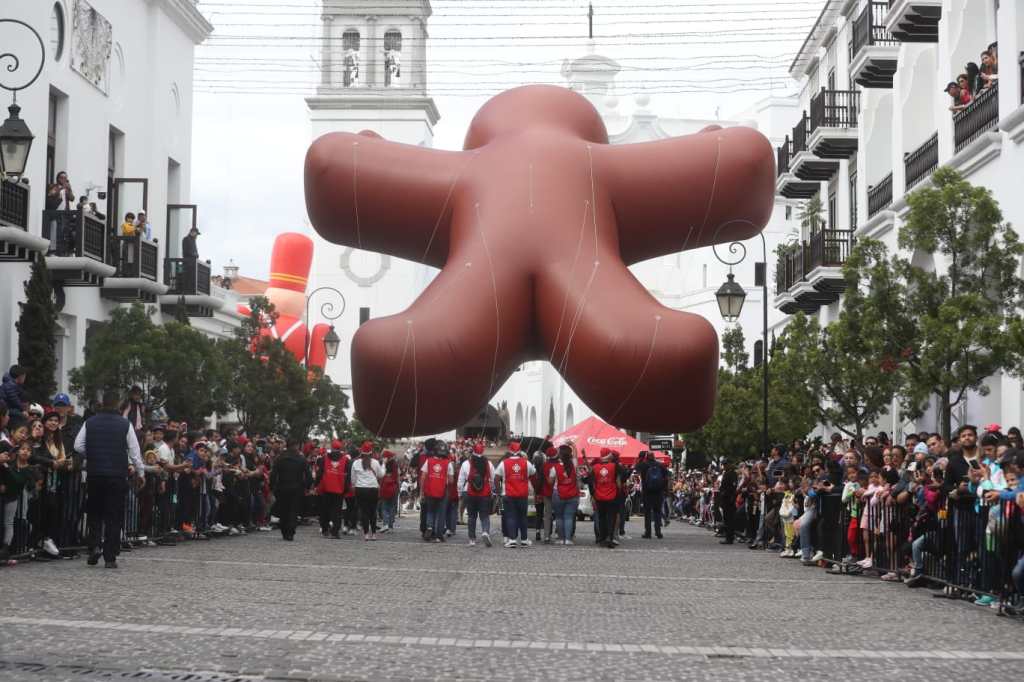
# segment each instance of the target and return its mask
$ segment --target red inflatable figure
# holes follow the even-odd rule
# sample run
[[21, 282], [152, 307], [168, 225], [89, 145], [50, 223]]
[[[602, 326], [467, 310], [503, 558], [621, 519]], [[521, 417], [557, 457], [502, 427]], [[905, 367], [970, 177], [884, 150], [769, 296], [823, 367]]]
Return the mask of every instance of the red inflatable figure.
[[[271, 257], [270, 280], [265, 295], [274, 306], [278, 316], [275, 326], [263, 330], [261, 334], [282, 340], [285, 346], [301, 364], [305, 358], [304, 349], [308, 347], [308, 366], [323, 369], [327, 360], [323, 339], [329, 329], [327, 324], [317, 324], [309, 333], [303, 318], [305, 311], [307, 281], [312, 261], [314, 244], [309, 237], [296, 233], [282, 233], [275, 240]], [[252, 313], [248, 305], [240, 304], [237, 311], [246, 315]]]
[[775, 156], [768, 140], [754, 129], [710, 127], [694, 135], [639, 144], [610, 145], [602, 117], [583, 96], [561, 87], [528, 86], [498, 94], [483, 106], [472, 121], [462, 153], [392, 143], [372, 136], [333, 133], [316, 140], [306, 155], [305, 178], [307, 210], [315, 229], [329, 241], [409, 259], [443, 269], [406, 312], [362, 324], [351, 343], [354, 407], [361, 421], [376, 434], [400, 436], [443, 432], [465, 423], [479, 411], [520, 364], [527, 360], [549, 360], [588, 406], [608, 422], [629, 429], [659, 433], [683, 432], [702, 426], [714, 411], [719, 344], [713, 327], [702, 316], [663, 307], [626, 268], [629, 264], [687, 249], [750, 238], [762, 230], [774, 208]]

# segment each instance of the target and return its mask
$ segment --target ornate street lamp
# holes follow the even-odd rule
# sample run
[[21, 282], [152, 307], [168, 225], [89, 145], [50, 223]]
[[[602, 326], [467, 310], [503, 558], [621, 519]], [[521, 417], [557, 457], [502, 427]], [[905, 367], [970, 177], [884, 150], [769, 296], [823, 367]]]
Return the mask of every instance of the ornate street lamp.
[[[311, 324], [309, 312], [310, 302], [317, 293], [324, 292], [329, 292], [334, 294], [340, 305], [336, 301], [328, 300], [321, 305], [321, 314], [327, 321], [332, 322], [337, 319], [344, 313], [346, 302], [342, 293], [333, 287], [323, 286], [314, 290], [306, 297], [304, 353], [304, 364], [308, 369], [309, 353], [309, 331]], [[340, 339], [332, 324], [323, 340], [324, 348], [328, 359], [335, 359], [340, 345]]]
[[[38, 69], [27, 82], [19, 86], [13, 86], [0, 82], [0, 88], [13, 92], [12, 104], [8, 107], [9, 117], [0, 128], [0, 179], [16, 181], [24, 174], [29, 154], [34, 137], [26, 124], [19, 116], [20, 108], [17, 103], [17, 92], [29, 87], [37, 80], [43, 69], [45, 62], [45, 46], [39, 34], [28, 24], [16, 19], [0, 19], [0, 23], [11, 23], [25, 27], [34, 35], [39, 44], [41, 54]], [[17, 55], [9, 52], [0, 53], [0, 64], [4, 65], [0, 72], [13, 73], [20, 69], [21, 61]]]
[[[733, 322], [739, 318], [746, 295], [744, 288], [735, 282], [731, 268], [744, 260], [747, 254], [746, 248], [741, 242], [731, 242], [728, 246], [728, 253], [734, 255], [740, 252], [739, 256], [733, 260], [724, 259], [718, 253], [714, 245], [712, 246], [715, 257], [730, 268], [727, 279], [717, 291], [716, 296], [722, 316], [728, 322]], [[765, 457], [770, 452], [768, 430], [768, 389], [769, 385], [768, 364], [768, 326], [767, 255], [766, 242], [763, 232], [760, 233], [765, 270], [762, 285], [763, 328], [762, 333], [762, 400], [763, 404], [762, 445]]]
[[744, 288], [734, 281], [734, 274], [730, 271], [727, 276], [727, 279], [718, 290], [715, 295], [723, 318], [728, 322], [733, 322], [739, 318], [746, 296], [746, 292]]
[[323, 340], [324, 345], [327, 358], [331, 360], [336, 358], [339, 348], [341, 340], [336, 333], [333, 325], [331, 325]]

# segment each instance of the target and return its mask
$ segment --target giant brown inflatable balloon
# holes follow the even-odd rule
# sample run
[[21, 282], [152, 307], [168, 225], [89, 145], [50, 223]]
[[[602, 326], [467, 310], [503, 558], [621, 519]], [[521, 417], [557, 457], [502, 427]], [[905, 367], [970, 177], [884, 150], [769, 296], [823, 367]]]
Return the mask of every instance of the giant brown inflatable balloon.
[[719, 348], [715, 331], [703, 317], [661, 306], [627, 269], [629, 264], [682, 250], [752, 237], [764, 227], [773, 208], [774, 162], [770, 143], [754, 129], [712, 127], [693, 135], [646, 143], [610, 146], [601, 117], [585, 98], [565, 88], [531, 85], [504, 92], [489, 100], [473, 119], [462, 152], [441, 151], [389, 142], [372, 136], [334, 133], [315, 140], [306, 157], [305, 184], [308, 213], [317, 231], [328, 241], [430, 264], [443, 270], [406, 312], [365, 323], [354, 336], [352, 351], [354, 397], [357, 416], [373, 431], [395, 436], [443, 432], [465, 423], [485, 404], [524, 360], [550, 360], [584, 402], [608, 422], [630, 429], [661, 433], [687, 431], [703, 425], [713, 412]]

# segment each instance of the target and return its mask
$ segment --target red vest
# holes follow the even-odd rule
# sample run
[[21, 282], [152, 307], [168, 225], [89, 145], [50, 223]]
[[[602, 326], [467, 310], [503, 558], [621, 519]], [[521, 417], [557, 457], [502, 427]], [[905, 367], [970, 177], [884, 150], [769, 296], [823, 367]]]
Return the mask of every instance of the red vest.
[[502, 464], [505, 482], [505, 496], [513, 498], [527, 498], [528, 494], [528, 462], [523, 456], [507, 458]]
[[614, 462], [605, 462], [596, 464], [593, 468], [595, 494], [595, 498], [599, 501], [612, 501], [616, 499], [618, 494], [618, 488], [616, 470], [616, 466]]
[[421, 485], [423, 495], [428, 498], [441, 499], [445, 497], [447, 482], [447, 474], [449, 463], [447, 458], [428, 457], [426, 461], [427, 472], [423, 475]]
[[491, 494], [491, 466], [490, 462], [486, 462], [485, 473], [483, 477], [483, 488], [476, 492], [470, 482], [475, 475], [475, 468], [471, 457], [468, 461], [469, 468], [466, 487], [466, 491], [467, 495], [475, 497], [489, 497]]
[[554, 466], [556, 472], [557, 490], [559, 498], [563, 501], [579, 497], [579, 488], [575, 468], [571, 476], [566, 473], [565, 467], [561, 462], [557, 462]]
[[396, 467], [396, 471], [392, 473], [387, 473], [386, 464], [385, 467], [385, 474], [380, 483], [380, 498], [384, 500], [389, 500], [394, 497], [398, 490], [398, 480], [397, 465]]
[[344, 494], [346, 485], [346, 456], [342, 456], [336, 461], [332, 461], [329, 457], [325, 457], [322, 461], [323, 467], [323, 473], [320, 485], [320, 491], [323, 493]]
[[541, 485], [542, 497], [551, 497], [553, 493], [553, 484], [550, 482], [549, 477], [550, 471], [558, 465], [558, 460], [556, 459], [546, 458], [543, 464], [542, 471], [543, 480]]

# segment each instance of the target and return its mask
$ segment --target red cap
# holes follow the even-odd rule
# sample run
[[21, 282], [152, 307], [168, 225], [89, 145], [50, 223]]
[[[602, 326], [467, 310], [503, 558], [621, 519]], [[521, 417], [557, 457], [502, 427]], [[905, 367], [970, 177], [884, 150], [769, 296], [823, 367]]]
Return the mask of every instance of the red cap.
[[603, 457], [607, 456], [612, 453], [610, 452], [612, 451], [607, 448], [601, 448], [600, 452], [600, 456]]
[[335, 439], [331, 441], [331, 450], [341, 450], [344, 446], [341, 440]]
[[557, 451], [555, 447], [551, 446], [545, 450], [545, 454], [549, 457], [553, 457], [557, 455]]
[[313, 255], [313, 241], [305, 235], [296, 233], [284, 233], [277, 236], [274, 243], [271, 259], [269, 287], [291, 290], [301, 293], [305, 293]]
[[368, 454], [372, 453], [373, 449], [373, 444], [369, 441], [365, 441], [362, 445], [360, 449], [360, 453]]
[[240, 445], [244, 447], [247, 443], [248, 445], [249, 440], [245, 435], [241, 435], [236, 438], [236, 442]]
[[477, 443], [473, 448], [474, 453], [480, 455], [478, 454], [483, 454], [485, 449], [483, 444]]
[[392, 452], [388, 450], [386, 450], [382, 452], [382, 458], [386, 459], [395, 457], [395, 453]]
[[512, 441], [514, 442], [510, 442], [508, 448], [510, 452], [519, 452], [520, 448], [520, 443], [516, 441]]
[[313, 451], [314, 447], [311, 441], [305, 443], [302, 448], [302, 453], [308, 455]]

